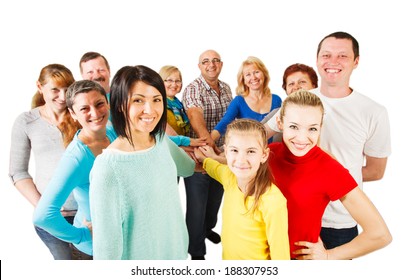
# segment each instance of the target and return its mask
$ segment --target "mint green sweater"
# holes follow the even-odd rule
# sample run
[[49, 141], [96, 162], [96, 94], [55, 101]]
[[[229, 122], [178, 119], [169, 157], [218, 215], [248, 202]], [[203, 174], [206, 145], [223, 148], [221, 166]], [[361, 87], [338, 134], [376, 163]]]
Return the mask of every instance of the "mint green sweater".
[[93, 253], [94, 259], [112, 260], [116, 259], [153, 260], [176, 259], [187, 259], [188, 235], [178, 189], [177, 176], [185, 177], [193, 175], [195, 165], [194, 161], [181, 149], [165, 136], [161, 140], [156, 137], [156, 145], [148, 150], [136, 152], [126, 152], [110, 149], [105, 150], [96, 159], [90, 177], [90, 202], [93, 232]]

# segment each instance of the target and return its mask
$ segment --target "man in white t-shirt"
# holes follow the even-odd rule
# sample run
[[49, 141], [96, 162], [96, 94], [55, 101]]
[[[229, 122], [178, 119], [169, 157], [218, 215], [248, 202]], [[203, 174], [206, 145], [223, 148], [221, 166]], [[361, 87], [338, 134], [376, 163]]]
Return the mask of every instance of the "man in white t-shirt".
[[[323, 38], [318, 46], [317, 55], [317, 67], [321, 82], [320, 87], [310, 91], [321, 97], [325, 110], [324, 123], [321, 135], [320, 146], [335, 157], [338, 161], [348, 169], [361, 188], [363, 183], [369, 181], [380, 180], [384, 175], [388, 156], [391, 154], [390, 129], [388, 114], [386, 108], [364, 95], [352, 89], [349, 85], [350, 78], [353, 71], [359, 64], [359, 44], [353, 36], [344, 32], [335, 32]], [[328, 250], [349, 242], [358, 235], [357, 224], [339, 201], [329, 203], [325, 211], [322, 222], [321, 238]], [[272, 130], [277, 131], [274, 117], [267, 122], [266, 127], [272, 136]]]

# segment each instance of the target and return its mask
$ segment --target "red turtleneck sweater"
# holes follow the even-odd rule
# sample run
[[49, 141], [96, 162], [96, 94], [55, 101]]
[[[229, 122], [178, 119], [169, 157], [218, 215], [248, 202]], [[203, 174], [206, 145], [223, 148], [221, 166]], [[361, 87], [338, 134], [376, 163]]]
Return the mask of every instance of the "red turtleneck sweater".
[[356, 182], [347, 170], [338, 162], [325, 152], [316, 146], [309, 151], [306, 155], [299, 157], [292, 154], [284, 143], [271, 143], [269, 146], [270, 150], [269, 165], [275, 179], [275, 183], [287, 199], [288, 219], [288, 231], [290, 242], [291, 258], [297, 257], [292, 252], [298, 248], [298, 246], [294, 246], [294, 242], [301, 241], [317, 242], [320, 234], [322, 217], [327, 204], [344, 196], [350, 191], [357, 186]]

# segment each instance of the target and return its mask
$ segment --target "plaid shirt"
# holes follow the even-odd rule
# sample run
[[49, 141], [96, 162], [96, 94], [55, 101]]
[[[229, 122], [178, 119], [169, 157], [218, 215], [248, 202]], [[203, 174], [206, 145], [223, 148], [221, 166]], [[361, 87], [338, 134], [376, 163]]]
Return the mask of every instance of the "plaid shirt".
[[[233, 97], [232, 98], [232, 93], [229, 85], [219, 80], [220, 93], [218, 96], [217, 92], [210, 87], [202, 76], [200, 76], [188, 85], [183, 92], [183, 104], [186, 111], [190, 108], [195, 107], [201, 108], [203, 111], [204, 117], [208, 131], [211, 132], [217, 124], [222, 118]], [[187, 136], [194, 138], [199, 137], [191, 128]], [[223, 135], [216, 143], [218, 147], [223, 145], [224, 141]]]

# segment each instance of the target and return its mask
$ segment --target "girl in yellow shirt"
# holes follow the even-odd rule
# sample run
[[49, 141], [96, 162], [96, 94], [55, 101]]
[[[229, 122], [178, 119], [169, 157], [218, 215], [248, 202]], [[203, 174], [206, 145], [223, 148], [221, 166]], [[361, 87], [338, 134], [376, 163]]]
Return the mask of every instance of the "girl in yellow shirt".
[[289, 249], [286, 199], [270, 178], [272, 178], [267, 163], [269, 152], [266, 133], [263, 125], [257, 121], [249, 119], [237, 119], [228, 125], [225, 137], [224, 151], [227, 164], [220, 163], [222, 157], [216, 156], [210, 146], [205, 146], [195, 149], [195, 156], [203, 163], [203, 167], [208, 174], [222, 184], [224, 189], [224, 197], [222, 213], [222, 228], [221, 239], [223, 251], [222, 256], [224, 260], [266, 260], [275, 259], [279, 260], [290, 259]]

